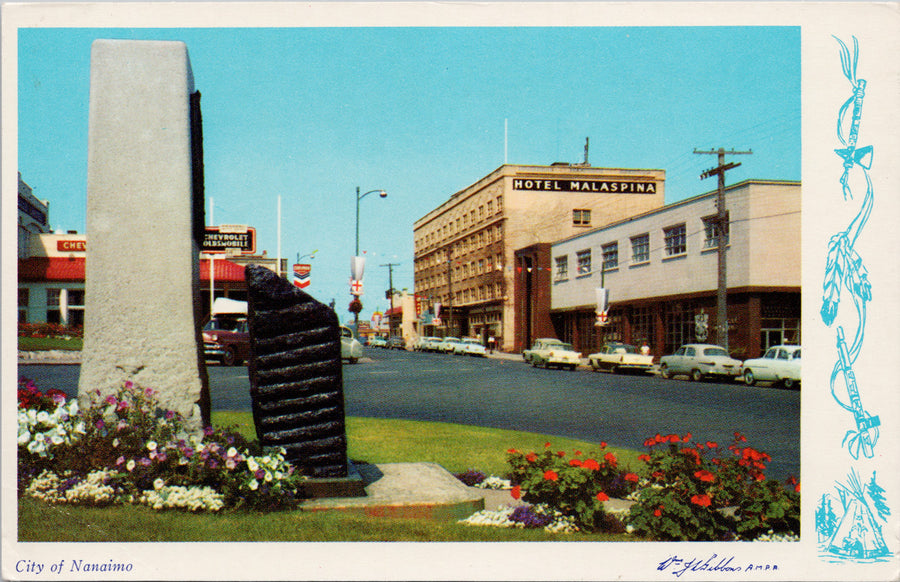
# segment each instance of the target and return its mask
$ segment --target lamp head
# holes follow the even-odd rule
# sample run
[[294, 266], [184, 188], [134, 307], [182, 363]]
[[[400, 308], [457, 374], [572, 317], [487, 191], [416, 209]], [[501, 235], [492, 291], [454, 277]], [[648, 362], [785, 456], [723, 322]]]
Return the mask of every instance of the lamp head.
[[387, 196], [387, 192], [384, 190], [380, 190], [379, 192], [379, 196], [382, 198], [386, 198]]

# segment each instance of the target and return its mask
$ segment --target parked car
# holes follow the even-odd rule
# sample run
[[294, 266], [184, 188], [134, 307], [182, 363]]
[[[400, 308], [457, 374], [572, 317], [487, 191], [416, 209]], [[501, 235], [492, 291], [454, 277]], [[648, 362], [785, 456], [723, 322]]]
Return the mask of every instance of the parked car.
[[374, 336], [369, 340], [368, 345], [371, 347], [379, 347], [383, 348], [387, 346], [387, 341], [385, 338], [378, 336]]
[[743, 362], [741, 372], [744, 381], [748, 386], [752, 386], [758, 381], [779, 382], [786, 388], [792, 388], [801, 382], [801, 346], [795, 345], [780, 345], [770, 347], [761, 358], [750, 359]]
[[205, 323], [202, 329], [202, 338], [204, 345], [204, 357], [208, 360], [217, 361], [226, 366], [239, 365], [250, 358], [250, 343], [247, 319], [247, 302], [220, 297], [214, 300], [209, 320]]
[[594, 371], [605, 370], [615, 373], [624, 370], [630, 370], [649, 371], [653, 365], [653, 356], [641, 354], [638, 348], [632, 345], [616, 342], [611, 342], [604, 345], [599, 352], [588, 355], [589, 363]]
[[388, 339], [386, 347], [389, 349], [405, 349], [405, 342], [403, 338], [399, 336], [393, 336]]
[[572, 345], [556, 339], [549, 338], [537, 339], [530, 349], [523, 352], [523, 356], [525, 360], [535, 367], [541, 366], [548, 368], [552, 366], [565, 367], [574, 370], [581, 361], [581, 354], [573, 349]]
[[682, 346], [672, 355], [663, 356], [660, 361], [660, 373], [663, 378], [670, 378], [676, 375], [688, 375], [692, 381], [700, 381], [705, 377], [712, 376], [728, 378], [739, 378], [741, 371], [741, 361], [731, 358], [723, 347], [709, 344], [687, 344]]
[[441, 342], [441, 338], [435, 337], [429, 337], [423, 345], [422, 351], [435, 352], [439, 351], [439, 349]]
[[346, 360], [351, 364], [355, 364], [363, 354], [363, 346], [353, 335], [352, 330], [346, 327], [342, 326], [340, 327], [341, 335], [341, 358]]
[[463, 338], [454, 345], [454, 354], [459, 355], [466, 355], [486, 357], [486, 350], [483, 344], [479, 340], [472, 338]]
[[453, 353], [455, 345], [460, 339], [456, 337], [448, 336], [442, 339], [436, 347], [436, 351], [444, 353]]

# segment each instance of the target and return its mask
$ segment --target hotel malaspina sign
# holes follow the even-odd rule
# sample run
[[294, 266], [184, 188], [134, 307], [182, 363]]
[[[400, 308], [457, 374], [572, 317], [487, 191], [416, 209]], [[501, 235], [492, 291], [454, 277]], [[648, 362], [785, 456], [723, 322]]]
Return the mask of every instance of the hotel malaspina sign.
[[657, 185], [655, 181], [649, 180], [640, 181], [626, 180], [596, 179], [550, 179], [528, 178], [513, 178], [513, 190], [534, 191], [579, 192], [631, 194], [657, 194]]

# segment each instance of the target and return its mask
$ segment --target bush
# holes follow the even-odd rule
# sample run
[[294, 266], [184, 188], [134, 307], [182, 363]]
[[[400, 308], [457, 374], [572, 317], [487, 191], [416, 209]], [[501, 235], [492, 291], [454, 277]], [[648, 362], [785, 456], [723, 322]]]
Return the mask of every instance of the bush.
[[633, 496], [637, 502], [630, 510], [628, 521], [636, 533], [662, 540], [693, 540], [698, 541], [752, 539], [771, 530], [780, 533], [799, 533], [799, 486], [794, 478], [788, 479], [788, 488], [776, 481], [766, 480], [764, 471], [770, 456], [743, 444], [747, 438], [736, 432], [732, 443], [724, 449], [714, 442], [691, 443], [691, 435], [657, 435], [644, 442], [650, 452], [639, 457], [647, 463], [647, 479], [641, 482], [641, 490]]
[[186, 430], [179, 414], [159, 408], [153, 390], [139, 388], [128, 382], [115, 394], [102, 398], [97, 390], [90, 407], [80, 411], [76, 400], [67, 401], [51, 391], [43, 395], [28, 380], [19, 380], [18, 457], [19, 492], [57, 503], [75, 503], [101, 505], [111, 503], [143, 503], [158, 508], [176, 507], [193, 510], [216, 510], [222, 507], [246, 507], [269, 510], [293, 507], [300, 500], [296, 490], [302, 477], [285, 461], [283, 449], [263, 450], [232, 430], [207, 427], [199, 435]]
[[[576, 450], [571, 456], [563, 451], [552, 452], [550, 443], [546, 443], [544, 450], [540, 453], [530, 452], [526, 454], [513, 449], [508, 450], [508, 461], [511, 467], [510, 479], [514, 486], [512, 495], [534, 505], [544, 504], [574, 519], [580, 529], [588, 531], [614, 531], [623, 527], [606, 514], [602, 503], [612, 497], [626, 495], [632, 491], [638, 478], [634, 473], [625, 473], [618, 468], [618, 459], [612, 452], [586, 454]], [[602, 442], [601, 450], [607, 446]]]

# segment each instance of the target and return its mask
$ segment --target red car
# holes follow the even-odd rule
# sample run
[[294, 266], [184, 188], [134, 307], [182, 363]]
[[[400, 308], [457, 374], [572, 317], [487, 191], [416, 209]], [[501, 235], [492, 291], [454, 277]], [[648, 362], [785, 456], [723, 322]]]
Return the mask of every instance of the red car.
[[215, 315], [203, 328], [204, 355], [207, 360], [215, 360], [226, 366], [240, 365], [250, 359], [250, 343], [247, 317], [236, 317], [232, 315]]

